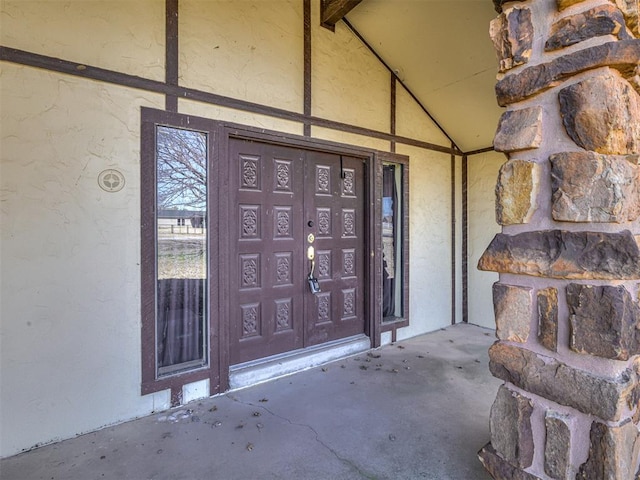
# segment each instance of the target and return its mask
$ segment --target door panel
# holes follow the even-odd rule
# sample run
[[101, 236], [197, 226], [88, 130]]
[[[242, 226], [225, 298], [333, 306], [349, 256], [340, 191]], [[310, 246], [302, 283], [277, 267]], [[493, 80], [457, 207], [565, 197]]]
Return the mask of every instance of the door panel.
[[301, 218], [303, 199], [303, 153], [295, 149], [245, 140], [231, 139], [230, 144], [230, 189], [231, 193], [230, 237], [231, 241], [230, 262], [230, 363], [234, 364], [303, 347], [303, 286], [300, 280], [303, 276], [303, 244], [300, 240], [303, 230]]
[[363, 160], [318, 152], [308, 152], [305, 167], [305, 237], [312, 233], [315, 238], [313, 245], [316, 251], [316, 273], [322, 291], [315, 295], [305, 294], [306, 327], [305, 346], [314, 345], [364, 332], [364, 172]]
[[[231, 139], [229, 144], [230, 164], [230, 280], [230, 364], [236, 364], [349, 336], [364, 332], [364, 166], [361, 159], [239, 139]], [[322, 291], [313, 295], [307, 282], [312, 263], [306, 258], [309, 245], [315, 248], [315, 273]]]

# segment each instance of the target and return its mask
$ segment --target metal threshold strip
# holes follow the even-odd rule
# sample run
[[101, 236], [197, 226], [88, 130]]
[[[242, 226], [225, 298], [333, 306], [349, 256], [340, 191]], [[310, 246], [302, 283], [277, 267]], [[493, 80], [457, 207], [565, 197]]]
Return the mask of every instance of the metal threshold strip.
[[284, 353], [257, 360], [231, 366], [229, 374], [230, 390], [235, 390], [243, 388], [321, 365], [325, 363], [369, 350], [371, 346], [370, 338], [362, 334], [315, 346]]

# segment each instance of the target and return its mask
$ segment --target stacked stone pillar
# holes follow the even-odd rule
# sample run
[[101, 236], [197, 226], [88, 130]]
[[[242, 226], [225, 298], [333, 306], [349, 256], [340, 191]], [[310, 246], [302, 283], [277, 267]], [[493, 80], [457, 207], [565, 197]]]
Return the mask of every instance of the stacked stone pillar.
[[500, 71], [496, 87], [497, 102], [506, 109], [500, 120], [493, 147], [509, 157], [500, 170], [496, 192], [496, 217], [502, 228], [479, 261], [479, 269], [498, 272], [501, 278], [493, 287], [497, 342], [490, 349], [490, 372], [503, 381], [491, 410], [491, 442], [478, 453], [486, 469], [497, 480], [541, 479], [640, 480], [640, 37], [638, 0], [557, 0], [493, 1], [500, 16], [491, 23], [491, 36], [498, 53]]

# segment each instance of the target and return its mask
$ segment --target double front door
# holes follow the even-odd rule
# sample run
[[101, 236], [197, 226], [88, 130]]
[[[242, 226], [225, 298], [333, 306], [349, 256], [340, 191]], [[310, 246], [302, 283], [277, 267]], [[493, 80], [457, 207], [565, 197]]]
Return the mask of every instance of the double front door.
[[[230, 361], [232, 365], [363, 333], [365, 329], [364, 244], [365, 219], [364, 208], [364, 165], [362, 159], [242, 139], [230, 139], [229, 260], [229, 301]], [[320, 290], [314, 292], [310, 284], [314, 277]]]

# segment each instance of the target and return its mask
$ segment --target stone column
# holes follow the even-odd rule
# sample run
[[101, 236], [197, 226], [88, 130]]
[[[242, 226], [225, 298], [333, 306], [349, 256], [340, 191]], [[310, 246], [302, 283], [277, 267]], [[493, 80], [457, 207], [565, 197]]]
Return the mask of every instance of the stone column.
[[493, 289], [498, 341], [489, 349], [491, 374], [504, 380], [491, 411], [491, 441], [478, 455], [495, 480], [537, 479], [640, 480], [640, 94], [640, 41], [638, 0], [558, 0], [494, 1], [499, 15], [491, 24], [490, 33], [498, 54], [499, 74], [496, 89], [498, 103], [507, 109], [500, 120], [493, 147], [509, 158], [500, 170], [496, 191], [496, 218], [502, 228], [479, 261], [479, 269], [499, 272], [500, 279]]

